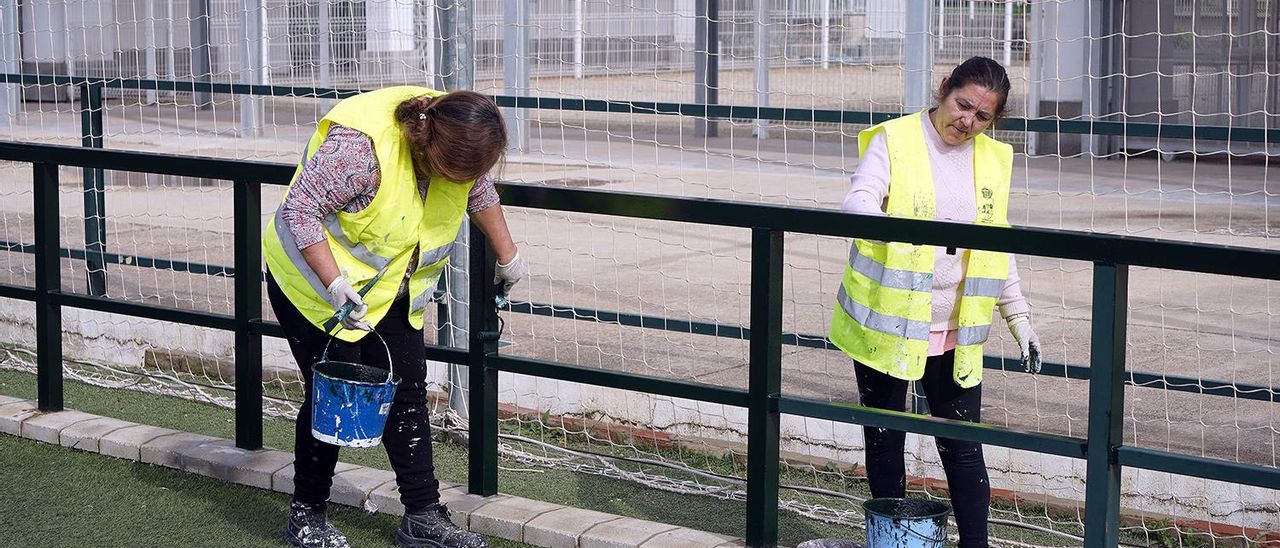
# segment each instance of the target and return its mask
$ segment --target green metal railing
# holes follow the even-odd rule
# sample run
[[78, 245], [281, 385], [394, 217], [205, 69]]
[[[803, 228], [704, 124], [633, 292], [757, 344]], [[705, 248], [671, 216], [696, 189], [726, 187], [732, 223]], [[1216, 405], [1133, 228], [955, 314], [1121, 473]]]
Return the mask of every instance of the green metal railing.
[[[750, 357], [748, 390], [700, 384], [502, 355], [497, 348], [497, 310], [473, 306], [467, 351], [428, 344], [427, 359], [469, 366], [470, 384], [469, 491], [486, 496], [497, 492], [497, 373], [503, 371], [741, 407], [748, 410], [747, 542], [753, 546], [777, 545], [779, 419], [782, 413], [946, 437], [1086, 460], [1086, 546], [1114, 546], [1119, 532], [1120, 467], [1127, 466], [1280, 490], [1280, 469], [1123, 445], [1123, 385], [1164, 382], [1167, 389], [1177, 388], [1167, 376], [1140, 377], [1125, 370], [1128, 268], [1139, 266], [1275, 280], [1280, 278], [1280, 252], [1053, 230], [998, 228], [845, 214], [838, 211], [505, 184], [501, 199], [509, 206], [745, 228], [752, 233], [750, 323], [747, 327], [718, 326], [749, 340]], [[786, 233], [868, 238], [1001, 251], [1093, 262], [1094, 268], [1092, 356], [1089, 367], [1062, 366], [1068, 377], [1089, 379], [1090, 401], [1087, 438], [1061, 436], [818, 401], [781, 394], [782, 299], [783, 253]], [[287, 185], [295, 167], [290, 165], [102, 150], [101, 95], [93, 87], [341, 98], [357, 90], [2, 75], [1, 82], [84, 86], [86, 137], [84, 148], [0, 142], [0, 160], [32, 163], [36, 242], [9, 244], [8, 249], [35, 252], [35, 287], [0, 285], [0, 296], [36, 302], [39, 404], [44, 411], [63, 409], [61, 308], [73, 307], [232, 331], [236, 337], [236, 439], [238, 446], [254, 450], [262, 446], [261, 336], [283, 336], [279, 326], [261, 319], [261, 184]], [[89, 295], [62, 291], [58, 263], [65, 255], [102, 265], [115, 256], [105, 252], [105, 230], [92, 237], [88, 219], [103, 220], [101, 175], [106, 170], [231, 180], [234, 186], [235, 260], [233, 268], [183, 265], [234, 277], [235, 306], [233, 315], [189, 311], [107, 299], [90, 280]], [[504, 106], [856, 123], [871, 123], [897, 114], [656, 103], [497, 97]], [[1280, 143], [1280, 130], [1012, 119], [1004, 128], [1067, 133], [1122, 134]], [[63, 249], [58, 234], [58, 167], [79, 167], [100, 175], [85, 178], [86, 240], [84, 251]], [[493, 257], [479, 230], [471, 229], [471, 291], [477, 302], [491, 302]], [[1222, 383], [1210, 392], [1275, 402], [1276, 389]], [[152, 265], [181, 264], [152, 258]], [[796, 344], [807, 339], [790, 333]]]
[[[752, 547], [777, 545], [779, 419], [782, 413], [952, 438], [1086, 460], [1086, 546], [1114, 546], [1119, 532], [1120, 467], [1129, 466], [1280, 490], [1280, 470], [1124, 445], [1122, 431], [1128, 268], [1140, 266], [1276, 280], [1280, 278], [1280, 252], [1041, 229], [1003, 228], [845, 214], [839, 211], [505, 184], [501, 199], [509, 206], [743, 228], [751, 230], [750, 365], [747, 391], [502, 355], [497, 348], [497, 309], [473, 305], [468, 351], [428, 345], [428, 358], [470, 367], [469, 491], [486, 496], [498, 492], [497, 443], [497, 373], [503, 371], [741, 407], [748, 409], [747, 540]], [[933, 418], [789, 396], [780, 392], [783, 254], [786, 233], [868, 238], [1032, 254], [1093, 262], [1094, 267], [1092, 360], [1089, 369], [1090, 400], [1087, 439]], [[48, 412], [63, 409], [61, 327], [62, 307], [80, 308], [233, 331], [236, 337], [236, 445], [253, 450], [262, 446], [261, 336], [281, 336], [278, 326], [261, 319], [260, 197], [262, 184], [284, 185], [294, 172], [290, 165], [0, 142], [0, 160], [32, 163], [35, 216], [35, 288], [0, 284], [0, 296], [36, 302], [39, 408]], [[60, 166], [196, 177], [232, 178], [235, 203], [235, 312], [231, 316], [120, 301], [62, 291], [59, 277], [58, 180]], [[477, 302], [492, 302], [493, 257], [481, 232], [473, 228], [471, 290]]]

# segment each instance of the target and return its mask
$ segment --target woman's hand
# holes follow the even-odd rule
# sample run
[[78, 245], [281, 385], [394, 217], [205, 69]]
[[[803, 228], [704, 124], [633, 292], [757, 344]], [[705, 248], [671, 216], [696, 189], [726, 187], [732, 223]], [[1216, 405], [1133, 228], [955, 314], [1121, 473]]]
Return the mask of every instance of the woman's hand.
[[502, 293], [507, 294], [512, 286], [528, 275], [529, 269], [522, 257], [519, 253], [510, 233], [501, 205], [494, 205], [471, 214], [471, 219], [484, 233], [497, 256], [497, 267], [494, 280], [494, 284], [502, 284]]
[[529, 269], [522, 256], [517, 253], [507, 264], [498, 263], [496, 266], [494, 284], [502, 284], [502, 294], [509, 294], [510, 290], [515, 284], [528, 275]]
[[354, 330], [372, 331], [372, 326], [367, 322], [361, 321], [368, 309], [367, 305], [356, 291], [343, 276], [338, 276], [327, 288], [330, 297], [329, 301], [334, 306], [335, 311], [339, 311], [349, 303], [354, 306], [347, 315], [341, 318], [341, 322], [344, 328]]
[[1020, 347], [1022, 356], [1022, 364], [1025, 370], [1031, 373], [1039, 373], [1042, 363], [1042, 356], [1040, 342], [1029, 320], [1029, 313], [1024, 312], [1012, 315], [1006, 319], [1010, 330]]

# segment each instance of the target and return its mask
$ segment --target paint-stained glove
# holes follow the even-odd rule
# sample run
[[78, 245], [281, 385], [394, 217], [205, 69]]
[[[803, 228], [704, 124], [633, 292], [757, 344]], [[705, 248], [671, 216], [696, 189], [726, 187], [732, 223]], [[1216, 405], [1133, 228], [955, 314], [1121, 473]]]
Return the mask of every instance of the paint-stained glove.
[[514, 285], [529, 274], [529, 269], [522, 256], [518, 252], [515, 257], [506, 265], [500, 263], [496, 265], [496, 269], [494, 283], [502, 285], [502, 294], [507, 294]]
[[335, 311], [340, 311], [347, 303], [352, 302], [354, 306], [346, 316], [341, 319], [342, 326], [346, 329], [372, 331], [372, 327], [369, 323], [361, 321], [367, 312], [368, 307], [358, 293], [342, 275], [333, 280], [327, 289], [330, 297], [329, 301], [334, 307]]
[[1013, 314], [1006, 319], [1010, 330], [1015, 339], [1018, 343], [1022, 354], [1022, 364], [1025, 370], [1031, 373], [1039, 373], [1042, 363], [1041, 347], [1039, 339], [1032, 327], [1028, 313]]

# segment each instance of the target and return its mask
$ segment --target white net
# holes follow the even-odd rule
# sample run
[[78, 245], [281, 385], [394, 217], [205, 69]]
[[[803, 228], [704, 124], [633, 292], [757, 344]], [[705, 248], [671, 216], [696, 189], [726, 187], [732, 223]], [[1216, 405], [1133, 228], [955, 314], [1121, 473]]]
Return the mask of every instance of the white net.
[[[692, 0], [470, 1], [469, 17], [444, 0], [46, 1], [3, 2], [1, 62], [9, 73], [368, 89], [403, 83], [437, 85], [473, 74], [472, 88], [490, 94], [693, 103], [714, 95], [720, 104], [896, 113], [920, 103], [955, 64], [972, 55], [990, 56], [1007, 66], [1013, 83], [1009, 115], [1060, 122], [1061, 131], [995, 133], [1017, 149], [1011, 219], [1015, 224], [1275, 249], [1277, 187], [1270, 166], [1277, 145], [1263, 133], [1188, 133], [1188, 128], [1273, 129], [1280, 120], [1280, 5], [1275, 0], [977, 1], [723, 0], [710, 26], [704, 6]], [[505, 313], [507, 354], [739, 388], [746, 386], [747, 341], [692, 333], [687, 324], [747, 325], [749, 238], [744, 230], [529, 210], [508, 210], [513, 230], [535, 273], [515, 294], [536, 314]], [[503, 178], [527, 183], [836, 208], [857, 165], [857, 125], [529, 109], [508, 118], [521, 135]], [[1139, 375], [1126, 391], [1126, 444], [1275, 467], [1277, 292], [1272, 282], [1136, 268], [1131, 275], [1128, 367]], [[527, 466], [556, 466], [630, 479], [664, 489], [741, 499], [746, 422], [742, 409], [503, 374], [505, 448]], [[228, 266], [232, 252], [231, 187], [211, 173], [208, 180], [105, 173], [105, 216], [84, 213], [81, 171], [63, 170], [63, 245], [82, 250], [96, 220], [105, 224], [106, 267], [75, 257], [63, 261], [65, 289], [88, 293], [94, 270], [105, 278], [105, 296], [222, 313], [233, 308], [230, 277], [200, 273], [203, 266]], [[291, 162], [332, 100], [108, 88], [102, 110], [105, 147]], [[1273, 492], [1130, 469], [1125, 475], [1125, 543], [1254, 541], [1280, 527], [1280, 501]], [[118, 379], [129, 370], [202, 388], [186, 394], [225, 402], [233, 368], [231, 335], [86, 313], [67, 325], [69, 358], [112, 366], [99, 378]], [[802, 343], [784, 347], [784, 393], [832, 401], [857, 401], [850, 361], [822, 345], [848, 243], [792, 233], [787, 238], [785, 329]], [[1084, 462], [988, 447], [987, 458], [996, 492], [996, 537], [1008, 545], [1075, 544], [1083, 526]], [[858, 427], [789, 417], [784, 422], [784, 505], [819, 520], [860, 524], [862, 437]], [[1049, 361], [1088, 366], [1092, 265], [1029, 255], [1018, 262]], [[1086, 380], [989, 370], [984, 385], [984, 422], [1083, 438], [1088, 415]], [[81, 87], [31, 84], [1, 86], [0, 130], [8, 140], [81, 144]], [[31, 258], [16, 247], [30, 242], [29, 173], [25, 165], [5, 165], [3, 180], [4, 280], [31, 284]], [[278, 412], [290, 414], [301, 385], [281, 341], [268, 341], [265, 380]], [[910, 436], [907, 462], [913, 488], [938, 496], [941, 471], [932, 439]], [[1073, 122], [1144, 122], [1113, 135], [1081, 135]], [[475, 60], [462, 71], [443, 55], [469, 37]], [[1013, 341], [1000, 328], [987, 353], [1014, 357]], [[709, 39], [719, 53], [714, 76], [701, 71]], [[280, 198], [275, 188], [263, 194], [264, 220]], [[139, 256], [178, 262], [141, 268]], [[442, 366], [436, 380], [445, 393], [449, 375]]]

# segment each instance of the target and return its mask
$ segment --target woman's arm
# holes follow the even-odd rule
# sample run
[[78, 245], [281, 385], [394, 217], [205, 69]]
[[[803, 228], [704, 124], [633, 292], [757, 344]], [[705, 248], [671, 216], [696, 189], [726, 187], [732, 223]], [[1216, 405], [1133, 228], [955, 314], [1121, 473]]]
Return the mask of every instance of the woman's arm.
[[1012, 316], [1020, 314], [1026, 314], [1030, 312], [1030, 307], [1020, 287], [1020, 279], [1014, 255], [1009, 253], [1009, 268], [1005, 285], [1000, 298], [997, 303], [1002, 317], [1006, 319]]
[[355, 213], [367, 207], [376, 193], [380, 175], [371, 140], [361, 132], [334, 124], [321, 145], [303, 165], [302, 172], [290, 187], [282, 206], [281, 217], [302, 253], [304, 259], [325, 285], [329, 286], [340, 273], [333, 255], [326, 241], [323, 225], [324, 217], [339, 210]]
[[499, 204], [500, 200], [494, 181], [491, 176], [487, 174], [482, 176], [476, 181], [468, 195], [467, 213], [472, 214], [495, 205]]
[[498, 264], [510, 264], [517, 256], [517, 247], [510, 233], [501, 205], [495, 204], [471, 213], [471, 219], [481, 230], [489, 241], [497, 256]]
[[861, 159], [856, 171], [851, 177], [851, 186], [842, 203], [842, 211], [867, 214], [884, 214], [889, 187], [890, 166], [886, 140], [882, 132], [873, 137]]

